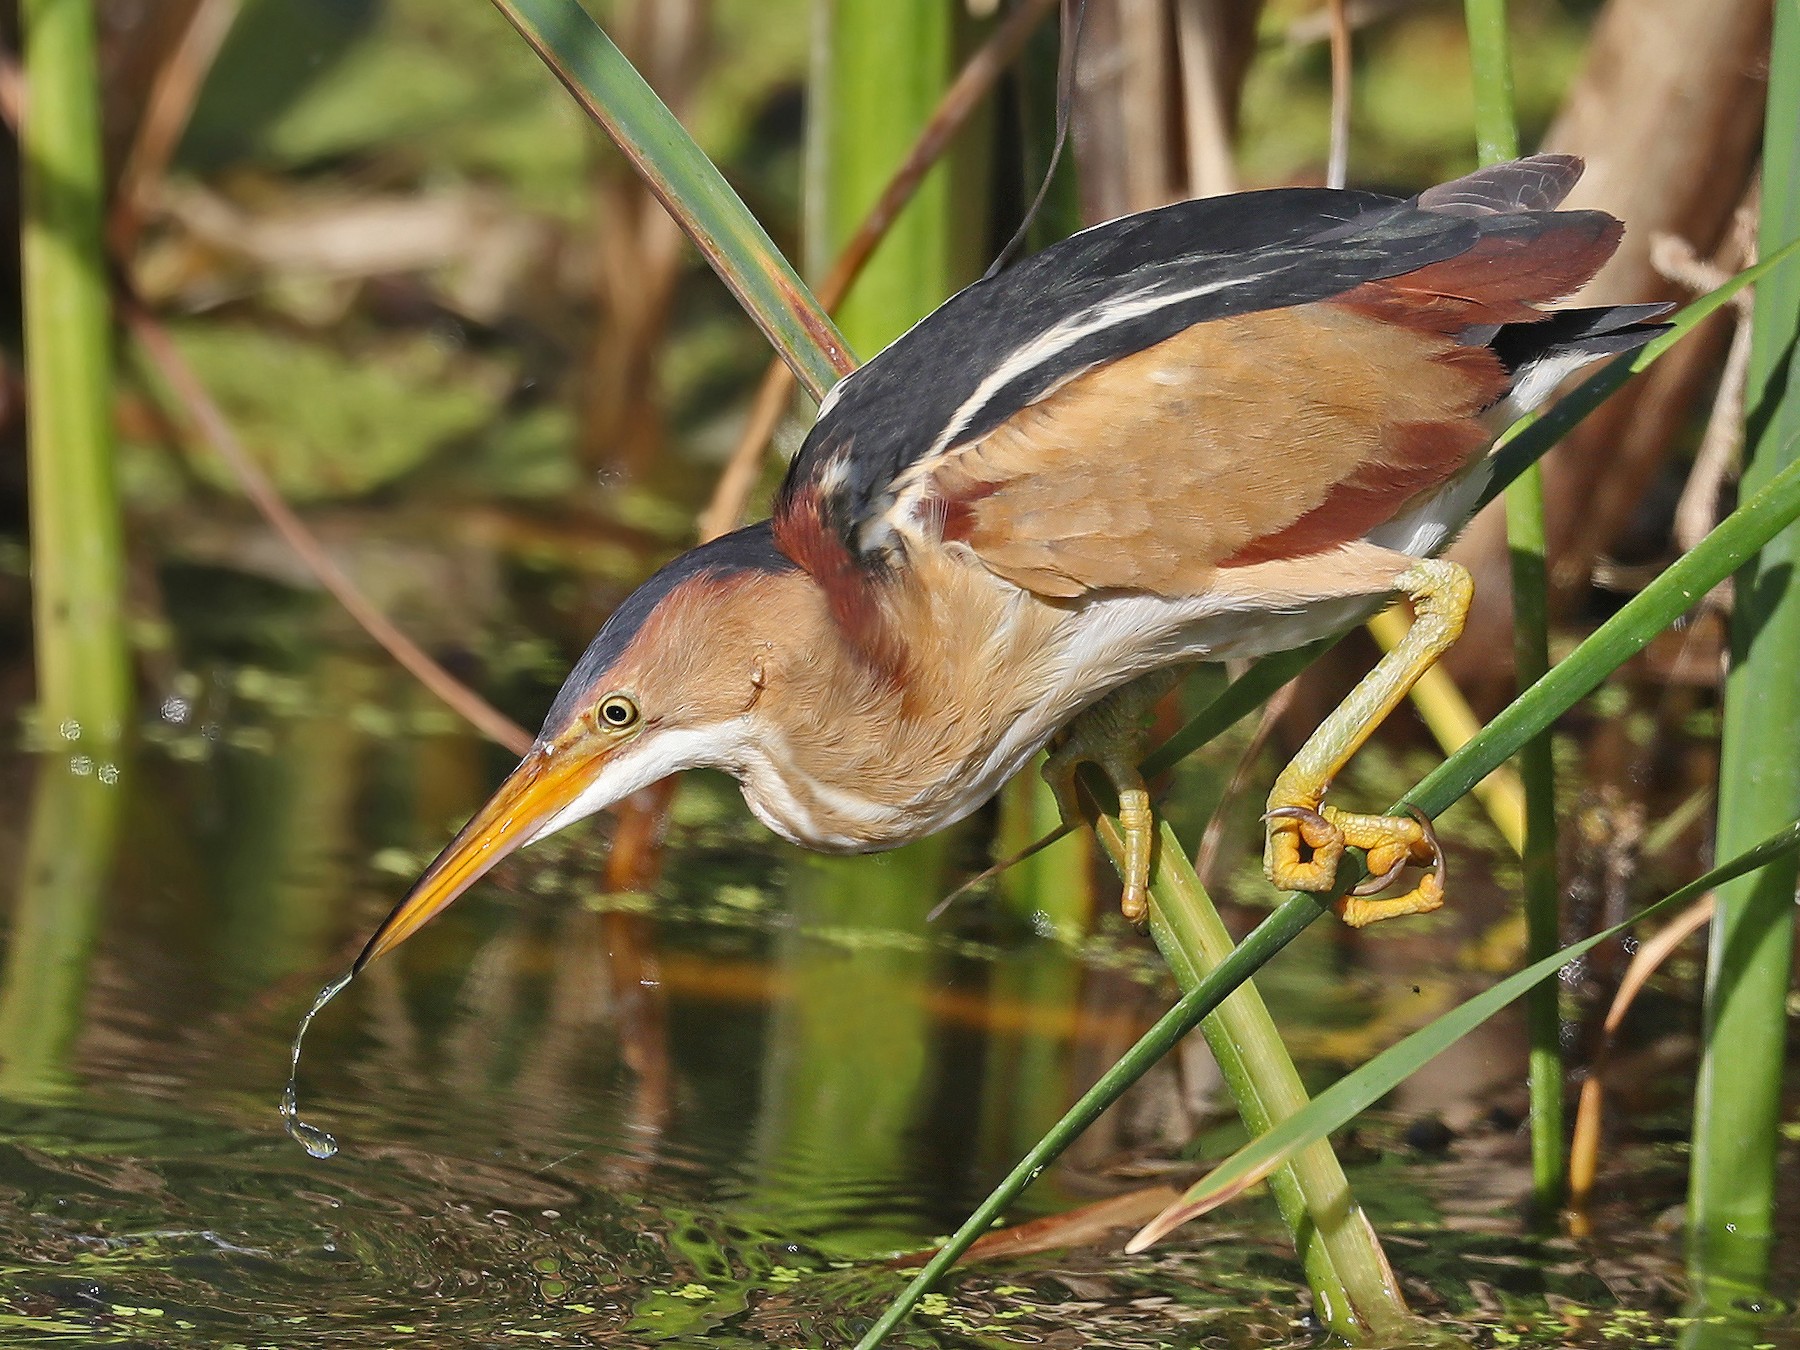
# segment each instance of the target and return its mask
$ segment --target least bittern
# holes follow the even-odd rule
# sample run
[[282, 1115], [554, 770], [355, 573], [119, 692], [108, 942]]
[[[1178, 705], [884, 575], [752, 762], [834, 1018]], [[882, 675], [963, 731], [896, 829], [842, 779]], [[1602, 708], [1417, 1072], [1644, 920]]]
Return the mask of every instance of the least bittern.
[[[1436, 845], [1426, 821], [1346, 813], [1322, 801], [1333, 776], [1459, 632], [1472, 590], [1462, 567], [1434, 557], [1474, 510], [1496, 432], [1581, 363], [1647, 342], [1658, 306], [1544, 310], [1588, 281], [1616, 249], [1622, 226], [1603, 212], [1556, 210], [1582, 170], [1577, 159], [1543, 155], [1489, 168], [1404, 201], [1359, 190], [1285, 189], [1180, 203], [1097, 226], [959, 293], [834, 389], [779, 490], [773, 517], [686, 553], [648, 579], [609, 618], [556, 697], [533, 748], [379, 928], [357, 966], [396, 946], [508, 854], [679, 770], [711, 765], [735, 775], [754, 814], [782, 837], [823, 851], [872, 852], [920, 838], [970, 813], [1064, 728], [1077, 723], [1049, 768], [1069, 811], [1074, 764], [1094, 760], [1117, 787], [1128, 840], [1124, 910], [1142, 915], [1150, 854], [1149, 796], [1117, 734], [1123, 687], [1162, 667], [1282, 651], [1350, 626], [1391, 596], [1412, 597], [1414, 627], [1304, 746], [1268, 797], [1266, 873], [1280, 888], [1332, 893], [1343, 848], [1366, 849], [1373, 884], [1336, 902], [1350, 924], [1436, 908], [1442, 898]], [[1433, 869], [1407, 894], [1376, 898], [1409, 863]]]

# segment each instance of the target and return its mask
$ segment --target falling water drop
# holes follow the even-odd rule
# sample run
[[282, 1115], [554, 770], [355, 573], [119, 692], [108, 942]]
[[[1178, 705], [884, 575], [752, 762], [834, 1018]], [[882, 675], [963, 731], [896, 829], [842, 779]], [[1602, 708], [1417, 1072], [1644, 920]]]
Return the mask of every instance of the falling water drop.
[[352, 970], [323, 988], [300, 1022], [291, 1046], [290, 1075], [283, 1094], [280, 1111], [287, 1133], [313, 1157], [319, 1159], [331, 1158], [337, 1151], [337, 1143], [331, 1134], [300, 1119], [298, 1115], [297, 1094], [297, 1075], [303, 1040], [314, 1018], [328, 1004], [349, 984], [354, 975]]

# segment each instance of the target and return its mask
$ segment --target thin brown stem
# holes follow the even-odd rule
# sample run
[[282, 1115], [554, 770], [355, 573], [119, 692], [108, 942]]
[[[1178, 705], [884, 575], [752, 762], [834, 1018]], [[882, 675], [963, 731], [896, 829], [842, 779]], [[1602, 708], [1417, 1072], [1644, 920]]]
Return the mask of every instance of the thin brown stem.
[[[944, 94], [906, 158], [839, 253], [815, 295], [828, 312], [840, 304], [871, 255], [924, 178], [1021, 49], [1037, 25], [1057, 0], [1023, 0], [973, 55]], [[724, 534], [739, 523], [759, 477], [765, 451], [787, 407], [795, 381], [790, 369], [779, 359], [773, 362], [758, 390], [742, 432], [709, 503], [698, 519], [702, 541]]]
[[761, 475], [764, 455], [789, 406], [795, 384], [791, 369], [778, 357], [771, 361], [751, 404], [737, 442], [708, 503], [696, 519], [699, 541], [707, 542], [739, 526]]
[[1604, 1021], [1601, 1040], [1580, 1093], [1569, 1158], [1569, 1200], [1578, 1228], [1586, 1228], [1585, 1211], [1597, 1177], [1604, 1110], [1605, 1079], [1614, 1037], [1625, 1016], [1648, 981], [1681, 943], [1711, 920], [1716, 902], [1710, 892], [1638, 947], [1622, 979]]
[[1346, 0], [1329, 0], [1331, 76], [1330, 147], [1325, 186], [1332, 188], [1343, 188], [1347, 181], [1350, 128], [1352, 77], [1352, 35]]
[[243, 446], [233, 428], [174, 343], [166, 328], [142, 306], [127, 298], [120, 307], [127, 326], [184, 409], [188, 418], [233, 474], [247, 498], [317, 578], [366, 632], [429, 690], [489, 738], [522, 756], [530, 747], [533, 737], [449, 673], [378, 610], [335, 562], [281, 496], [268, 476]]
[[156, 75], [138, 123], [130, 149], [116, 184], [108, 228], [108, 245], [122, 264], [130, 255], [148, 210], [191, 118], [200, 90], [241, 7], [241, 0], [200, 0], [181, 36]]

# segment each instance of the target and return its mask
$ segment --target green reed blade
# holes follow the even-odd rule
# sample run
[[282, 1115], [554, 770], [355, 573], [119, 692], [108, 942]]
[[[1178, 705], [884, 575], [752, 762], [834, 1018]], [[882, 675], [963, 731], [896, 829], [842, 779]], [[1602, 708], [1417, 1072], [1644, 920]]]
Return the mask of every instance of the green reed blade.
[[1129, 1249], [1140, 1250], [1180, 1224], [1240, 1193], [1302, 1147], [1322, 1139], [1387, 1094], [1420, 1067], [1568, 963], [1644, 921], [1672, 912], [1729, 879], [1744, 876], [1776, 860], [1791, 858], [1800, 846], [1800, 822], [1796, 822], [1623, 922], [1543, 958], [1465, 1002], [1383, 1052], [1317, 1096], [1309, 1106], [1242, 1148], [1185, 1193], [1181, 1200], [1145, 1228]]
[[492, 0], [568, 90], [620, 148], [816, 400], [856, 365], [847, 343], [757, 221], [666, 106], [576, 0]]
[[[1512, 588], [1516, 687], [1523, 689], [1538, 679], [1549, 669], [1549, 626], [1545, 511], [1541, 470], [1533, 464], [1505, 489], [1505, 515]], [[1554, 763], [1551, 736], [1547, 731], [1525, 743], [1517, 762], [1525, 796], [1526, 816], [1522, 866], [1528, 961], [1539, 959], [1554, 951], [1560, 935]], [[1534, 986], [1527, 1000], [1533, 1193], [1541, 1214], [1551, 1212], [1560, 1200], [1564, 1184], [1563, 1094], [1564, 1066], [1560, 1040], [1559, 990], [1554, 984]], [[1471, 57], [1479, 157], [1485, 165], [1514, 158], [1520, 153], [1514, 106], [1506, 0], [1464, 0]]]

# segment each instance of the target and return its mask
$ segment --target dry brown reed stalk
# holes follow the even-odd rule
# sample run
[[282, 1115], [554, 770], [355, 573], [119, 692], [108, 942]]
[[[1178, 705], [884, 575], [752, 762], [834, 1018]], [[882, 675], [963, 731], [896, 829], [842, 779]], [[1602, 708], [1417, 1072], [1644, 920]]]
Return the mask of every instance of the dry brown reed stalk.
[[288, 504], [241, 442], [211, 395], [182, 356], [164, 325], [134, 301], [125, 299], [120, 306], [127, 327], [181, 405], [188, 420], [231, 471], [252, 504], [356, 622], [425, 687], [486, 736], [521, 756], [532, 746], [532, 736], [445, 670], [377, 609], [329, 555]]
[[1184, 137], [1187, 195], [1194, 197], [1222, 195], [1238, 189], [1234, 144], [1245, 56], [1246, 19], [1252, 47], [1256, 5], [1245, 5], [1236, 0], [1176, 0], [1175, 18], [1180, 77], [1180, 99]]
[[1352, 91], [1352, 40], [1347, 0], [1328, 0], [1330, 27], [1331, 84], [1330, 145], [1325, 186], [1342, 189], [1347, 182]]
[[[1160, 1184], [1119, 1194], [1046, 1217], [998, 1229], [976, 1241], [962, 1258], [964, 1263], [1020, 1257], [1066, 1248], [1097, 1245], [1121, 1230], [1137, 1228], [1179, 1198], [1180, 1192], [1172, 1185]], [[931, 1250], [899, 1256], [889, 1264], [896, 1269], [909, 1269], [921, 1266], [934, 1254]]]
[[1596, 1180], [1604, 1114], [1605, 1081], [1614, 1035], [1651, 976], [1687, 938], [1710, 922], [1714, 909], [1714, 897], [1708, 894], [1636, 948], [1603, 1022], [1601, 1039], [1580, 1090], [1569, 1155], [1569, 1203], [1577, 1236], [1584, 1236], [1588, 1227], [1585, 1214]]
[[107, 231], [109, 248], [122, 264], [129, 259], [139, 233], [190, 120], [201, 89], [241, 8], [241, 0], [199, 0], [186, 15], [186, 21], [168, 54], [154, 74], [126, 156], [115, 184]]
[[1083, 219], [1104, 220], [1162, 205], [1179, 196], [1180, 156], [1174, 131], [1180, 120], [1173, 116], [1175, 83], [1169, 70], [1170, 54], [1175, 50], [1167, 0], [1120, 0], [1092, 6], [1087, 19], [1083, 57], [1077, 68], [1074, 137], [1082, 170], [1078, 181]]
[[[1745, 427], [1754, 288], [1748, 288], [1733, 299], [1735, 326], [1708, 422], [1675, 513], [1673, 532], [1676, 547], [1684, 552], [1693, 547], [1717, 524], [1720, 491], [1740, 458]], [[1697, 295], [1718, 287], [1732, 272], [1755, 262], [1759, 191], [1755, 184], [1739, 209], [1729, 238], [1711, 261], [1700, 258], [1690, 242], [1675, 235], [1659, 236], [1652, 244], [1652, 263], [1659, 273]]]

